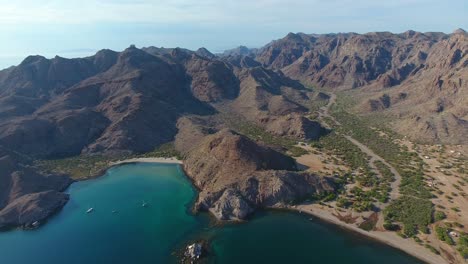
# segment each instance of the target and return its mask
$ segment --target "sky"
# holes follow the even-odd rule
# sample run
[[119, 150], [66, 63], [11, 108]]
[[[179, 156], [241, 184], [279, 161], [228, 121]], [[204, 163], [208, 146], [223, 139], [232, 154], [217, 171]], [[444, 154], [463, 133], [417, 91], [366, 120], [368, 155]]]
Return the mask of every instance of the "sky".
[[218, 52], [241, 45], [252, 47], [260, 47], [291, 32], [320, 33], [389, 31], [399, 33], [410, 29], [423, 32], [438, 31], [449, 33], [458, 28], [468, 29], [468, 0], [229, 0], [76, 0], [0, 0], [0, 69], [20, 63], [26, 56], [39, 54], [48, 57], [60, 56], [69, 58], [88, 56], [103, 48], [107, 48], [120, 51], [133, 44], [139, 47], [153, 46], [164, 47], [182, 47], [192, 49], [204, 47], [213, 52]]

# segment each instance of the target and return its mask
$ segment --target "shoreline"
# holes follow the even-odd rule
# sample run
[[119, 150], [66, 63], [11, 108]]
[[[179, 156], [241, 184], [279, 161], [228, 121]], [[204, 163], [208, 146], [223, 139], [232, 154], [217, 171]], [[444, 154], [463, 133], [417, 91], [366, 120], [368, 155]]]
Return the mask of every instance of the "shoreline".
[[[318, 204], [304, 205], [299, 204], [294, 206], [289, 206], [270, 209], [284, 209], [288, 211], [292, 211], [304, 213], [316, 217], [322, 221], [342, 228], [349, 232], [353, 232], [363, 236], [367, 239], [375, 240], [386, 245], [402, 251], [424, 262], [432, 264], [449, 264], [446, 260], [439, 255], [433, 253], [426, 248], [409, 239], [405, 239], [399, 236], [395, 232], [371, 231], [366, 231], [354, 225], [343, 222], [336, 218], [331, 210], [322, 208]], [[115, 166], [136, 163], [151, 163], [174, 164], [182, 165], [183, 161], [173, 158], [160, 158], [134, 158], [112, 162], [109, 163], [109, 167], [104, 170], [105, 171]], [[195, 189], [199, 192], [199, 191], [188, 176], [184, 170], [185, 175]]]
[[449, 264], [446, 260], [439, 255], [433, 253], [426, 248], [409, 239], [405, 239], [399, 236], [395, 232], [385, 231], [366, 231], [354, 225], [343, 222], [336, 218], [331, 210], [320, 208], [320, 205], [316, 204], [307, 205], [301, 204], [303, 205], [289, 206], [283, 207], [282, 209], [304, 213], [316, 217], [325, 222], [333, 224], [352, 232], [358, 233], [364, 236], [368, 239], [373, 239], [399, 250], [400, 250], [427, 263], [434, 264]]
[[[357, 233], [363, 236], [367, 239], [376, 240], [384, 244], [404, 252], [424, 262], [432, 264], [443, 264], [448, 262], [439, 255], [433, 253], [424, 247], [411, 240], [399, 237], [395, 232], [369, 231], [369, 232], [359, 228], [357, 226], [343, 222], [336, 218], [331, 210], [322, 208], [317, 204], [299, 204], [291, 206], [266, 208], [266, 210], [274, 209], [283, 209], [287, 211], [293, 211], [307, 214], [318, 218], [327, 223], [335, 225], [348, 231]], [[83, 180], [88, 180], [101, 177], [106, 173], [106, 171], [114, 167], [127, 164], [142, 163], [152, 163], [167, 164], [182, 165], [183, 161], [173, 157], [169, 158], [157, 157], [151, 158], [133, 158], [109, 162], [107, 167], [94, 176]], [[195, 186], [192, 180], [184, 170], [184, 175], [191, 183], [192, 187], [197, 191], [197, 195], [200, 190]], [[46, 218], [46, 220], [52, 216], [53, 214]]]
[[154, 157], [156, 158], [133, 158], [111, 162], [109, 162], [109, 166], [104, 170], [106, 171], [112, 167], [121, 165], [125, 164], [138, 163], [152, 163], [173, 164], [179, 164], [179, 165], [183, 164], [183, 162], [174, 157], [168, 158], [158, 157]]

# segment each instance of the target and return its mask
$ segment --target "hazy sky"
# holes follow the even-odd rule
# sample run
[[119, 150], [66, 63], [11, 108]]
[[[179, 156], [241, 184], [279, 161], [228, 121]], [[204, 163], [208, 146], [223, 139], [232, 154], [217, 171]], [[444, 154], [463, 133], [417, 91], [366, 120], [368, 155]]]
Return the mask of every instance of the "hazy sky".
[[284, 36], [289, 32], [321, 33], [336, 32], [358, 32], [383, 31], [402, 32], [407, 30], [452, 32], [456, 28], [468, 29], [468, 0], [281, 0], [169, 0], [152, 1], [148, 0], [58, 0], [53, 1], [41, 0], [0, 0], [0, 69], [18, 63], [26, 56], [32, 54], [40, 54], [50, 58], [57, 54], [64, 57], [72, 57], [90, 55], [101, 48], [109, 48], [119, 51], [134, 43], [138, 47], [147, 46], [182, 47], [193, 49], [203, 46], [214, 52], [241, 45], [257, 47]]

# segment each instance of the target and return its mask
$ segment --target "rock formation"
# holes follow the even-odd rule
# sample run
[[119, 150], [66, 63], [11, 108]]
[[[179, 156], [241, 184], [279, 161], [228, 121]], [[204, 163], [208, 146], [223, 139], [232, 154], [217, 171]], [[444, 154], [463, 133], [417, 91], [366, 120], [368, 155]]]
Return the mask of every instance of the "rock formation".
[[148, 152], [165, 143], [175, 141], [175, 147], [186, 156], [185, 169], [200, 191], [197, 208], [210, 211], [220, 219], [244, 219], [257, 208], [279, 205], [334, 190], [331, 179], [296, 171], [293, 160], [277, 150], [229, 130], [223, 115], [235, 116], [272, 134], [303, 140], [317, 139], [325, 132], [320, 124], [305, 117], [310, 110], [311, 101], [329, 100], [326, 94], [316, 92], [302, 84], [333, 89], [354, 89], [362, 100], [354, 110], [366, 114], [385, 113], [396, 131], [425, 141], [449, 143], [467, 143], [468, 133], [468, 59], [468, 39], [466, 31], [458, 30], [451, 34], [408, 32], [397, 34], [385, 32], [362, 34], [290, 34], [259, 49], [238, 48], [216, 56], [204, 48], [195, 51], [179, 48], [163, 48], [151, 47], [139, 49], [133, 46], [121, 52], [103, 50], [90, 57], [78, 59], [28, 57], [20, 65], [0, 71], [0, 226], [30, 225], [32, 221], [40, 221], [63, 205], [69, 197], [61, 192], [72, 182], [66, 175], [46, 175], [34, 166], [34, 160], [98, 154], [105, 155]]
[[[42, 175], [33, 164], [34, 159], [47, 159], [99, 154], [110, 155], [147, 152], [176, 138], [192, 138], [193, 140], [179, 140], [179, 145], [187, 149], [194, 146], [195, 139], [202, 140], [206, 135], [216, 132], [223, 126], [222, 122], [213, 127], [214, 117], [220, 113], [235, 113], [273, 133], [300, 138], [317, 138], [321, 132], [320, 125], [302, 117], [306, 110], [307, 101], [315, 95], [299, 83], [288, 78], [280, 73], [265, 69], [246, 57], [235, 64], [226, 59], [219, 59], [204, 48], [195, 52], [179, 48], [172, 49], [151, 47], [140, 49], [132, 46], [122, 52], [104, 50], [91, 57], [81, 59], [47, 58], [36, 56], [27, 57], [20, 65], [0, 71], [0, 147], [8, 151], [5, 157], [0, 194], [0, 225], [30, 225], [32, 221], [40, 221], [63, 205], [68, 197], [61, 192], [71, 183], [66, 175]], [[209, 122], [198, 134], [190, 132], [194, 120]], [[11, 159], [11, 153], [17, 153], [19, 158]], [[245, 68], [248, 63], [252, 68]]]
[[308, 173], [297, 172], [295, 163], [293, 159], [270, 148], [259, 144], [228, 130], [222, 130], [214, 134], [205, 137], [194, 147], [188, 150], [180, 149], [186, 156], [184, 167], [188, 175], [200, 190], [196, 208], [200, 210], [208, 210], [219, 219], [226, 220], [234, 220], [245, 219], [259, 207], [272, 207], [285, 204], [289, 204], [295, 201], [334, 191], [334, 186], [331, 179]]
[[356, 110], [364, 114], [384, 111], [394, 118], [391, 123], [395, 130], [414, 139], [430, 142], [461, 144], [467, 143], [468, 133], [467, 101], [468, 95], [468, 34], [463, 30], [459, 29], [451, 34], [437, 33], [424, 33], [409, 31], [399, 34], [394, 34], [387, 32], [376, 32], [364, 34], [347, 33], [319, 35], [315, 34], [291, 33], [282, 39], [274, 41], [256, 52], [255, 58], [265, 66], [272, 69], [281, 70], [285, 75], [311, 86], [335, 89], [355, 89], [363, 100]]

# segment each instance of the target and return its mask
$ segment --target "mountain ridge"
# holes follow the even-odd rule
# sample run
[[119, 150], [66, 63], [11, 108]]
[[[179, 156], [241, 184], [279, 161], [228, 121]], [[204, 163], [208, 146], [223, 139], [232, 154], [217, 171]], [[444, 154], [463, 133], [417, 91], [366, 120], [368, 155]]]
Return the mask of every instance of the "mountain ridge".
[[[212, 56], [203, 49], [196, 52], [179, 48], [169, 49], [152, 47], [139, 49], [133, 45], [121, 52], [106, 50], [99, 51], [96, 55], [80, 59], [46, 58], [39, 56], [28, 57], [18, 66], [0, 72], [0, 100], [3, 110], [0, 115], [0, 145], [6, 149], [10, 149], [34, 159], [53, 159], [71, 157], [78, 155], [124, 155], [148, 152], [166, 143], [174, 141], [184, 124], [191, 124], [178, 121], [183, 117], [214, 119], [222, 112], [234, 113], [280, 136], [286, 135], [301, 138], [317, 138], [322, 132], [320, 124], [314, 122], [315, 130], [308, 132], [310, 121], [301, 117], [308, 109], [300, 105], [314, 96], [298, 82], [291, 80], [278, 72], [264, 69], [260, 66], [245, 68]], [[8, 216], [0, 219], [0, 226], [16, 225], [31, 225], [37, 213], [37, 220], [43, 220], [43, 211], [51, 213], [66, 202], [51, 177], [43, 178], [38, 171], [36, 176], [21, 182], [21, 186], [41, 184], [48, 194], [42, 194], [33, 189], [3, 205], [0, 213]], [[28, 221], [19, 223], [8, 220], [20, 213], [19, 206], [34, 200], [33, 213], [28, 213]], [[26, 166], [15, 166], [11, 174], [31, 173], [38, 170], [29, 160]], [[11, 159], [10, 153], [1, 153], [0, 158]], [[220, 131], [222, 127], [212, 126], [210, 133]], [[12, 162], [17, 165], [23, 162], [20, 157]], [[9, 192], [12, 187], [6, 187], [2, 192]], [[54, 195], [62, 201], [51, 199]], [[52, 210], [44, 210], [44, 204]], [[285, 112], [291, 117], [284, 118]], [[281, 120], [281, 126], [275, 125]]]
[[[221, 219], [244, 219], [256, 209], [334, 190], [332, 179], [312, 174], [300, 174], [291, 166], [280, 167], [257, 158], [263, 155], [277, 157], [280, 164], [289, 160], [282, 150], [268, 146], [261, 140], [254, 141], [230, 130], [222, 115], [231, 115], [274, 136], [297, 140], [315, 140], [328, 132], [319, 123], [308, 118], [311, 102], [328, 100], [327, 96], [303, 85], [336, 90], [349, 90], [358, 93], [359, 103], [351, 110], [363, 115], [384, 113], [392, 117], [390, 123], [395, 130], [410, 137], [433, 142], [465, 144], [468, 137], [467, 81], [468, 77], [468, 38], [465, 31], [457, 30], [451, 34], [408, 31], [398, 34], [387, 32], [360, 34], [354, 33], [320, 34], [289, 33], [285, 38], [274, 41], [259, 49], [239, 48], [217, 56], [202, 47], [195, 52], [187, 49], [150, 47], [139, 49], [133, 45], [121, 52], [102, 50], [89, 57], [72, 59], [29, 56], [20, 65], [0, 71], [0, 159], [4, 160], [5, 172], [1, 175], [10, 181], [19, 175], [34, 175], [19, 182], [15, 188], [9, 185], [0, 190], [0, 199], [16, 189], [26, 190], [13, 198], [4, 198], [0, 213], [0, 226], [32, 224], [33, 220], [41, 220], [62, 206], [68, 198], [60, 192], [72, 182], [68, 176], [63, 176], [63, 183], [58, 187], [54, 176], [45, 175], [31, 162], [37, 159], [53, 159], [85, 155], [125, 155], [149, 152], [170, 141], [187, 157], [186, 167], [189, 176], [202, 191], [196, 208], [210, 211]], [[227, 163], [251, 169], [204, 173], [203, 167], [218, 168], [223, 165], [205, 157], [223, 157]], [[244, 147], [251, 150], [255, 157], [243, 162]], [[23, 213], [28, 215], [26, 222], [18, 223], [10, 220]], [[273, 187], [282, 191], [271, 193], [255, 186]], [[23, 212], [19, 209], [26, 203], [32, 203], [32, 211]], [[207, 178], [212, 184], [198, 184], [197, 180]], [[240, 184], [233, 184], [228, 175], [234, 175]], [[28, 188], [40, 183], [42, 189]], [[300, 185], [309, 186], [311, 191], [304, 190]]]

